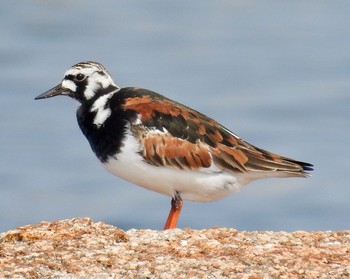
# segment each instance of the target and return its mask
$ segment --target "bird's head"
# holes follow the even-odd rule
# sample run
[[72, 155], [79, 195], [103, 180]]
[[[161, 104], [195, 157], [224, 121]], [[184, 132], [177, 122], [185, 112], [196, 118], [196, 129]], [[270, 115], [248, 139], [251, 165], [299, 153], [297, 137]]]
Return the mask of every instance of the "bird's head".
[[93, 99], [107, 93], [118, 90], [119, 88], [114, 82], [108, 72], [104, 66], [96, 62], [87, 61], [89, 62], [81, 62], [73, 66], [68, 70], [67, 70], [61, 83], [44, 93], [36, 97], [35, 99], [41, 99], [48, 98], [61, 95], [65, 95], [73, 98], [82, 103], [86, 102], [88, 100]]

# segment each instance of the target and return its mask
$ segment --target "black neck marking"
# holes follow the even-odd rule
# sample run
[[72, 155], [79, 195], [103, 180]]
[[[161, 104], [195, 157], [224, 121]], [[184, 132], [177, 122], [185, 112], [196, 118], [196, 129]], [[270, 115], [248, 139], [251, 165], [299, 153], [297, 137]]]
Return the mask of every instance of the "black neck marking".
[[[125, 137], [126, 132], [131, 122], [135, 120], [137, 116], [136, 112], [123, 110], [122, 107], [125, 97], [123, 89], [121, 89], [113, 95], [106, 103], [105, 108], [111, 108], [111, 114], [101, 126], [97, 127], [93, 122], [97, 112], [95, 111], [91, 112], [91, 107], [98, 98], [94, 98], [83, 103], [77, 110], [77, 118], [79, 126], [89, 142], [92, 149], [95, 154], [101, 162], [106, 162], [110, 156], [117, 156], [123, 144], [123, 140]], [[99, 94], [100, 96], [104, 94]]]

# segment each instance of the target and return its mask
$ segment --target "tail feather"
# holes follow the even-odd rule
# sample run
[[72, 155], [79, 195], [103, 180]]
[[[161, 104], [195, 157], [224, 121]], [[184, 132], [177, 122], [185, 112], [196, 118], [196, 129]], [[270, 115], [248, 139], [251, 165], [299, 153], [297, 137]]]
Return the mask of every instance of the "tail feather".
[[276, 177], [293, 177], [291, 176], [300, 177], [308, 177], [311, 175], [310, 172], [313, 171], [313, 165], [309, 163], [304, 162], [281, 156], [259, 148], [252, 146], [246, 152], [248, 159], [246, 166], [248, 172], [265, 172], [270, 174], [267, 176]]

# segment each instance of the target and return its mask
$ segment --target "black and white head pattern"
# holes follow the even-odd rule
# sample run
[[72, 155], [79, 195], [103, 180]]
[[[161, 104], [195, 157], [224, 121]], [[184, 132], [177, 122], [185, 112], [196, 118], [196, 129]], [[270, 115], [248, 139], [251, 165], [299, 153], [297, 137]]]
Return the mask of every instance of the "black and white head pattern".
[[104, 66], [96, 62], [87, 61], [79, 63], [73, 66], [68, 70], [66, 72], [63, 80], [61, 86], [69, 92], [69, 96], [77, 100], [81, 103], [88, 100], [93, 99], [107, 93], [118, 90], [119, 88], [114, 82], [108, 72]]

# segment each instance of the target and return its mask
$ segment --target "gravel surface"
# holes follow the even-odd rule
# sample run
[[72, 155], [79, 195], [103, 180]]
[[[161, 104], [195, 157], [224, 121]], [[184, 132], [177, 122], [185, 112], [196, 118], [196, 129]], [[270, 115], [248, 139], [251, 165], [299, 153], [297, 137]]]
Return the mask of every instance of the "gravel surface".
[[249, 232], [226, 228], [214, 228], [202, 230], [178, 229], [164, 231], [146, 230], [134, 230], [124, 231], [101, 222], [95, 223], [90, 218], [81, 218], [50, 222], [42, 222], [38, 224], [26, 226], [0, 234], [0, 278], [247, 278], [251, 279], [266, 278], [350, 278], [350, 231], [324, 232], [313, 232], [297, 231], [292, 233], [263, 231]]

